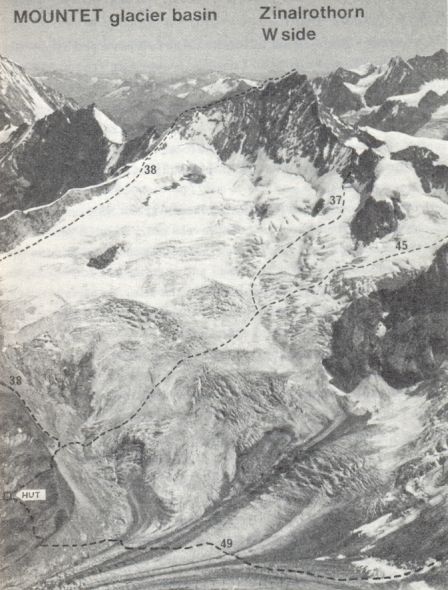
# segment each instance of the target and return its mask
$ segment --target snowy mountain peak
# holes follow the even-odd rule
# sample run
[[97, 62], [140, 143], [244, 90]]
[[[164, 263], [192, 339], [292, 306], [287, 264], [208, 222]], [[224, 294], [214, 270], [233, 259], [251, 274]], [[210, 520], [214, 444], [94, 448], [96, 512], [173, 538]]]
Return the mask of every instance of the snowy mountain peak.
[[354, 73], [361, 77], [364, 77], [372, 73], [378, 67], [373, 64], [369, 63], [365, 63], [357, 67], [353, 67], [349, 69], [349, 71]]
[[12, 129], [24, 123], [29, 124], [50, 114], [56, 109], [68, 104], [76, 108], [75, 103], [28, 75], [24, 69], [5, 57], [0, 56], [0, 130]]

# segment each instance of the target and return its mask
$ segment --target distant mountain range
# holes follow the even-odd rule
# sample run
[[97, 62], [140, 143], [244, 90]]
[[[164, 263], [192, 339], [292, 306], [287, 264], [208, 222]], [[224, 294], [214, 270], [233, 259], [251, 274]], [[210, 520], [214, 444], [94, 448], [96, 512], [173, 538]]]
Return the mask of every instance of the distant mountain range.
[[[445, 148], [440, 142], [448, 137], [448, 68], [446, 51], [442, 50], [431, 56], [414, 58], [408, 61], [396, 57], [383, 66], [366, 65], [354, 70], [340, 68], [327, 76], [309, 80], [298, 72], [267, 85], [262, 92], [239, 94], [256, 86], [253, 80], [213, 73], [161, 83], [140, 74], [129, 80], [67, 75], [51, 72], [36, 79], [27, 75], [22, 68], [5, 58], [1, 58], [0, 165], [0, 213], [5, 214], [16, 208], [23, 209], [49, 203], [69, 189], [101, 182], [126, 164], [145, 154], [167, 126], [182, 112], [193, 105], [205, 105], [225, 96], [227, 100], [203, 112], [213, 123], [208, 126], [207, 138], [225, 161], [237, 152], [253, 160], [262, 148], [276, 161], [307, 158], [321, 175], [332, 169], [339, 169], [357, 179], [368, 193], [373, 184], [375, 167], [384, 153], [411, 163], [426, 190], [446, 189], [448, 177], [445, 161], [441, 156]], [[358, 240], [371, 240], [379, 229], [366, 228], [367, 219], [373, 224], [376, 215], [360, 213], [352, 226]], [[194, 133], [196, 116], [192, 110], [177, 126], [179, 133], [189, 136]], [[395, 228], [395, 214], [392, 206], [387, 224]], [[224, 117], [232, 131], [214, 123]], [[61, 90], [77, 99], [66, 98]], [[104, 112], [113, 117], [114, 124]]]
[[[313, 86], [321, 102], [348, 121], [355, 121], [387, 131], [400, 131], [413, 134], [448, 135], [448, 122], [441, 131], [440, 119], [445, 116], [439, 108], [448, 104], [448, 84], [446, 80], [446, 52], [441, 50], [432, 56], [418, 56], [407, 61], [399, 57], [392, 58], [389, 63], [379, 66], [367, 64], [355, 69], [338, 68], [335, 72], [313, 79]], [[214, 99], [254, 86], [257, 81], [237, 76], [216, 72], [165, 81], [161, 81], [142, 73], [136, 74], [132, 78], [70, 74], [54, 71], [40, 73], [36, 78], [41, 83], [55, 89], [63, 95], [74, 99], [79, 105], [84, 106], [94, 103], [123, 128], [130, 138], [141, 133], [142, 128], [151, 126], [161, 131], [181, 112], [192, 106], [200, 106]]]
[[80, 74], [67, 74], [55, 71], [41, 73], [37, 78], [41, 82], [72, 98], [83, 107], [93, 102], [113, 119], [121, 125], [130, 139], [141, 134], [141, 130], [151, 126], [161, 131], [181, 112], [193, 106], [199, 106], [233, 92], [244, 90], [255, 85], [256, 81], [232, 75], [215, 72], [165, 81], [157, 80], [143, 73], [137, 74], [130, 78], [91, 76]]

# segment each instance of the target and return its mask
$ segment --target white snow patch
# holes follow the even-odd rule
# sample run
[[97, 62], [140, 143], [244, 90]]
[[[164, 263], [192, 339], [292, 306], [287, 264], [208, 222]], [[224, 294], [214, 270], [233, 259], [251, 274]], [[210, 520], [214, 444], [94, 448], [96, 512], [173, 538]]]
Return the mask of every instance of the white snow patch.
[[126, 94], [130, 92], [130, 86], [122, 86], [112, 91], [106, 95], [107, 97], [118, 96]]
[[359, 80], [356, 85], [345, 83], [348, 88], [353, 92], [363, 97], [368, 89], [378, 78], [384, 74], [386, 66], [380, 66], [374, 70], [371, 74], [367, 75]]
[[233, 89], [237, 85], [237, 81], [236, 83], [230, 80], [226, 79], [219, 79], [214, 82], [203, 87], [202, 90], [209, 94], [213, 96], [217, 95], [221, 95], [226, 93]]
[[377, 337], [381, 338], [385, 335], [387, 330], [385, 325], [381, 322], [379, 322], [376, 329], [376, 333], [375, 331]]
[[380, 517], [379, 518], [356, 529], [352, 532], [358, 533], [377, 540], [385, 537], [396, 531], [402, 527], [414, 521], [420, 513], [420, 510], [416, 509], [409, 509], [400, 516], [392, 520], [392, 515], [389, 513]]
[[421, 183], [411, 163], [396, 160], [382, 159], [378, 164], [375, 170], [376, 178], [375, 184], [371, 195], [377, 200], [384, 200], [388, 198], [395, 192], [401, 195], [403, 194], [408, 195], [414, 193], [422, 193], [422, 188]]
[[403, 95], [396, 95], [388, 98], [388, 100], [393, 101], [398, 101], [406, 103], [408, 106], [417, 107], [421, 99], [431, 90], [440, 96], [444, 94], [448, 91], [448, 79], [435, 79], [424, 83], [416, 92]]
[[440, 120], [445, 119], [448, 115], [448, 104], [440, 107], [433, 113], [432, 118], [434, 120]]
[[122, 129], [108, 118], [106, 115], [96, 108], [94, 108], [94, 116], [101, 128], [105, 137], [112, 143], [120, 144], [124, 142], [124, 135]]
[[357, 154], [361, 154], [368, 149], [368, 146], [362, 142], [356, 137], [352, 137], [345, 142], [345, 146], [353, 148], [356, 152]]
[[361, 128], [373, 136], [385, 143], [390, 153], [393, 153], [407, 148], [411, 146], [417, 146], [427, 148], [440, 157], [438, 163], [448, 166], [448, 141], [437, 139], [422, 137], [415, 137], [399, 132], [386, 132], [367, 126]]
[[366, 63], [354, 68], [349, 68], [349, 72], [350, 71], [363, 77], [367, 75], [372, 68], [374, 66], [370, 63]]
[[256, 82], [246, 79], [234, 79], [236, 80], [228, 79], [219, 79], [203, 87], [202, 90], [209, 94], [213, 96], [222, 95], [232, 90], [237, 87], [240, 82], [243, 81], [251, 86], [255, 86]]
[[28, 93], [32, 103], [32, 108], [36, 119], [40, 119], [50, 114], [55, 110], [48, 105], [48, 104], [38, 93], [30, 84], [27, 89], [27, 93]]
[[424, 581], [414, 581], [409, 584], [409, 590], [435, 590], [434, 586], [430, 586]]
[[352, 93], [362, 96], [360, 97], [364, 96], [366, 89], [359, 85], [346, 82], [344, 82], [344, 84]]
[[367, 557], [361, 560], [351, 562], [358, 567], [361, 568], [369, 573], [378, 576], [391, 576], [401, 574], [407, 570], [396, 566], [384, 560], [377, 558], [371, 557]]
[[11, 126], [7, 125], [7, 126], [0, 130], [0, 143], [3, 143], [7, 141], [12, 134], [17, 128], [16, 126], [12, 125]]

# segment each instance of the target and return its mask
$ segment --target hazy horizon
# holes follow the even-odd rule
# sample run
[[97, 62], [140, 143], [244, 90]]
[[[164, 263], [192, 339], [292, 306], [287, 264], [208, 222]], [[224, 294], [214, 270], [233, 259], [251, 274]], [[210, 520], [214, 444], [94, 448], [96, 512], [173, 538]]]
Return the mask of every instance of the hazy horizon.
[[[237, 71], [227, 71], [222, 68], [218, 69], [204, 69], [192, 70], [164, 76], [162, 73], [142, 70], [134, 70], [130, 71], [120, 70], [114, 70], [89, 73], [85, 71], [73, 69], [59, 68], [29, 67], [13, 59], [9, 56], [1, 53], [2, 56], [24, 68], [29, 75], [36, 77], [41, 77], [46, 74], [57, 73], [69, 75], [104, 78], [118, 77], [125, 79], [129, 79], [135, 76], [145, 75], [150, 79], [157, 81], [168, 81], [172, 79], [177, 79], [193, 75], [196, 76], [202, 76], [213, 73], [221, 73], [228, 76], [234, 75], [238, 77], [248, 75]], [[337, 66], [335, 67], [357, 68], [368, 63], [375, 65], [381, 65], [386, 63], [394, 57], [401, 57], [408, 60], [416, 55], [426, 56], [430, 56], [445, 48], [441, 47], [439, 49], [427, 54], [414, 54], [406, 57], [402, 55], [390, 55], [386, 61], [380, 63], [366, 62], [367, 61], [346, 65]], [[316, 70], [302, 71], [296, 68], [298, 72], [313, 77], [327, 74], [334, 70], [329, 69], [320, 71]], [[251, 76], [255, 79], [262, 79], [264, 76]], [[285, 73], [285, 70], [279, 70], [278, 75]]]
[[[39, 77], [51, 72], [55, 72], [68, 75], [72, 74], [77, 76], [102, 77], [110, 77], [117, 76], [128, 79], [134, 76], [145, 75], [151, 79], [163, 81], [185, 77], [192, 75], [203, 76], [212, 73], [221, 73], [228, 76], [234, 75], [239, 76], [245, 75], [240, 72], [220, 69], [212, 70], [199, 70], [180, 73], [177, 75], [164, 76], [158, 72], [154, 72], [139, 70], [128, 71], [120, 70], [116, 70], [104, 71], [100, 73], [92, 74], [80, 70], [56, 68], [52, 69], [44, 68], [25, 68], [30, 75]], [[430, 56], [445, 48], [441, 47], [437, 50], [427, 54], [413, 54], [406, 57], [402, 56], [391, 55], [386, 61], [381, 63], [365, 62], [347, 65], [343, 64], [336, 67], [343, 67], [347, 69], [360, 67], [368, 63], [372, 63], [372, 65], [382, 65], [394, 57], [401, 57], [408, 60], [416, 55]], [[324, 75], [332, 71], [332, 69], [320, 71], [311, 71], [303, 72], [299, 70], [297, 71], [310, 77]], [[278, 74], [281, 75], [285, 72], [279, 69]], [[254, 77], [256, 79], [260, 79], [260, 76]], [[17, 65], [24, 67], [22, 63]], [[7, 56], [3, 56], [9, 59], [11, 59]]]
[[[128, 77], [142, 72], [160, 80], [213, 71], [237, 74], [258, 79], [280, 74], [292, 68], [309, 75], [319, 75], [340, 67], [353, 68], [367, 62], [380, 64], [397, 55], [407, 59], [417, 54], [429, 55], [446, 46], [446, 0], [431, 0], [430, 7], [419, 0], [389, 0], [379, 3], [375, 0], [347, 0], [330, 4], [334, 8], [362, 6], [367, 14], [363, 20], [325, 21], [259, 21], [259, 2], [247, 0], [244, 5], [235, 0], [209, 0], [206, 7], [218, 11], [218, 21], [213, 23], [135, 23], [112, 27], [107, 23], [21, 24], [13, 23], [13, 10], [35, 9], [21, 0], [3, 0], [0, 6], [0, 53], [35, 74], [53, 70], [90, 75], [117, 74]], [[316, 30], [319, 36], [313, 41], [265, 42], [261, 33], [261, 26], [286, 28], [307, 26]], [[99, 0], [94, 4], [108, 13], [122, 8], [118, 0]], [[150, 10], [168, 10], [175, 5], [162, 0], [153, 0]], [[63, 8], [58, 0], [41, 0], [40, 9]], [[125, 10], [140, 10], [148, 8], [141, 0], [133, 0]], [[328, 5], [320, 0], [308, 0], [301, 5], [308, 8]], [[294, 2], [279, 0], [274, 4], [278, 7], [297, 8]], [[199, 6], [191, 0], [182, 0], [181, 10]], [[67, 7], [84, 7], [82, 0], [73, 0]]]

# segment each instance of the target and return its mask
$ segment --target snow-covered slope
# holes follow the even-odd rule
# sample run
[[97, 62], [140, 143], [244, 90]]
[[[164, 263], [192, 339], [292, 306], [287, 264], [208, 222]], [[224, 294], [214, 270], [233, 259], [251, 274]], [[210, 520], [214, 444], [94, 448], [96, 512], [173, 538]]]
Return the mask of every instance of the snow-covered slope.
[[[404, 133], [396, 132], [385, 132], [369, 127], [365, 127], [364, 130], [384, 143], [390, 153], [398, 152], [412, 146], [421, 146], [435, 153], [438, 157], [438, 163], [448, 166], [448, 141], [438, 139], [422, 137], [415, 137]], [[385, 153], [382, 146], [378, 151]]]
[[424, 83], [416, 92], [409, 94], [403, 94], [390, 97], [388, 100], [403, 102], [410, 106], [417, 107], [424, 96], [431, 91], [440, 96], [448, 92], [448, 71], [447, 73], [447, 78], [443, 79], [435, 79]]
[[[316, 79], [314, 83], [318, 89], [320, 101], [350, 124], [357, 123], [379, 128], [384, 131], [397, 131], [412, 134], [425, 135], [426, 124], [430, 122], [435, 111], [446, 104], [448, 100], [448, 54], [444, 49], [429, 56], [417, 56], [407, 61], [397, 57], [391, 59], [387, 64], [376, 66], [368, 64], [359, 68], [346, 69], [340, 68], [325, 77]], [[436, 124], [428, 127], [429, 138], [434, 136]]]
[[[392, 491], [398, 504], [398, 491], [388, 484], [402, 464], [400, 453], [408, 442], [407, 429], [411, 416], [423, 429], [425, 420], [416, 404], [409, 408], [409, 421], [400, 423], [393, 446], [374, 451], [377, 438], [387, 442], [381, 416], [394, 393], [384, 386], [366, 437], [360, 422], [348, 436], [337, 435], [338, 424], [354, 418], [343, 404], [321, 362], [328, 350], [332, 324], [352, 298], [370, 292], [383, 282], [401, 279], [429, 266], [437, 246], [396, 257], [396, 236], [408, 238], [411, 250], [434, 242], [446, 234], [448, 205], [424, 195], [416, 176], [403, 192], [401, 204], [407, 216], [398, 231], [355, 250], [350, 225], [361, 200], [355, 189], [345, 188], [345, 204], [332, 205], [331, 195], [342, 194], [342, 178], [333, 170], [308, 182], [289, 165], [276, 163], [261, 153], [242, 167], [225, 163], [193, 124], [189, 137], [174, 131], [151, 159], [157, 175], [138, 174], [142, 163], [137, 161], [120, 179], [97, 194], [90, 189], [53, 225], [53, 237], [27, 250], [18, 266], [12, 258], [2, 266], [2, 298], [10, 303], [1, 318], [5, 325], [4, 360], [10, 371], [26, 374], [29, 388], [40, 392], [37, 415], [47, 429], [65, 441], [90, 437], [133, 416], [116, 434], [101, 437], [92, 456], [82, 450], [58, 453], [57, 467], [75, 498], [68, 520], [51, 536], [54, 543], [126, 536], [128, 544], [170, 543], [171, 535], [180, 530], [196, 544], [223, 535], [223, 522], [238, 551], [248, 551], [254, 560], [261, 550], [274, 551], [280, 538], [292, 547], [299, 547], [303, 522], [325, 540], [318, 515], [324, 508], [337, 519], [337, 506], [345, 506], [353, 517], [344, 530], [348, 548], [353, 530], [371, 521], [372, 507], [353, 500], [360, 495], [366, 499], [376, 490], [381, 505]], [[115, 543], [100, 553], [93, 552], [65, 572], [88, 586], [128, 581], [127, 552]], [[163, 556], [133, 555], [132, 572], [145, 577], [160, 567], [183, 563], [180, 555], [169, 552]], [[135, 416], [146, 396], [178, 360], [212, 348], [211, 352], [189, 360], [158, 388]], [[396, 191], [395, 175], [379, 169], [377, 199]], [[334, 430], [340, 445], [325, 443], [305, 456], [297, 450]], [[251, 288], [258, 269], [271, 259], [253, 286], [256, 304], [268, 306], [259, 319], [253, 319]], [[362, 567], [350, 561], [337, 565], [345, 575], [352, 575]], [[331, 543], [319, 542], [315, 555], [332, 555]], [[362, 388], [353, 394], [357, 411], [366, 404]], [[384, 556], [372, 543], [362, 557]], [[269, 484], [262, 495], [253, 486], [266, 478]], [[213, 559], [215, 555], [192, 553], [192, 561]], [[46, 378], [50, 370], [60, 384], [56, 389]], [[313, 212], [319, 198], [325, 203], [316, 217]], [[83, 365], [82, 375], [66, 369]], [[30, 236], [21, 243], [25, 248], [35, 241]], [[421, 552], [414, 556], [420, 562], [428, 557]], [[100, 204], [117, 194], [104, 209]], [[106, 265], [92, 264], [102, 256]], [[388, 257], [380, 266], [370, 263]], [[147, 511], [148, 497], [155, 509]], [[347, 264], [354, 268], [334, 272]], [[301, 510], [302, 522], [293, 518]], [[306, 239], [295, 241], [306, 231]]]
[[[6, 574], [11, 587], [61, 588], [68, 587], [188, 587], [200, 581], [202, 567], [213, 573], [217, 587], [228, 588], [234, 572], [249, 588], [272, 581], [270, 567], [307, 571], [335, 587], [335, 576], [368, 587], [377, 576], [397, 575], [398, 584], [415, 573], [442, 587], [447, 572], [440, 555], [440, 542], [446, 537], [448, 489], [444, 468], [448, 430], [446, 395], [448, 257], [447, 252], [448, 201], [443, 182], [445, 142], [349, 126], [320, 103], [318, 89], [295, 71], [262, 87], [182, 115], [154, 150], [147, 137], [135, 147], [139, 159], [102, 183], [69, 190], [54, 202], [0, 219], [0, 235], [7, 258], [2, 260], [0, 320], [4, 326], [1, 359], [7, 375], [22, 376], [20, 395], [52, 438], [34, 437], [33, 424], [14, 420], [22, 405], [5, 405], [9, 458], [5, 478], [17, 485], [30, 477], [30, 463], [44, 470], [51, 452], [58, 450], [42, 482], [53, 502], [34, 513], [33, 527], [13, 526], [24, 518], [21, 505], [0, 504], [14, 537], [8, 560], [28, 550], [19, 575], [14, 565]], [[122, 137], [114, 125], [90, 108], [85, 133], [95, 130], [100, 150]], [[33, 530], [58, 549], [55, 562], [42, 552]], [[213, 549], [223, 539], [232, 539], [232, 549], [245, 563]], [[55, 117], [81, 117], [63, 109], [32, 126], [48, 126]], [[31, 455], [29, 440], [38, 440]]]
[[121, 128], [108, 118], [106, 115], [96, 108], [94, 108], [93, 111], [94, 116], [102, 131], [106, 139], [115, 144], [122, 144], [124, 141], [124, 134]]

